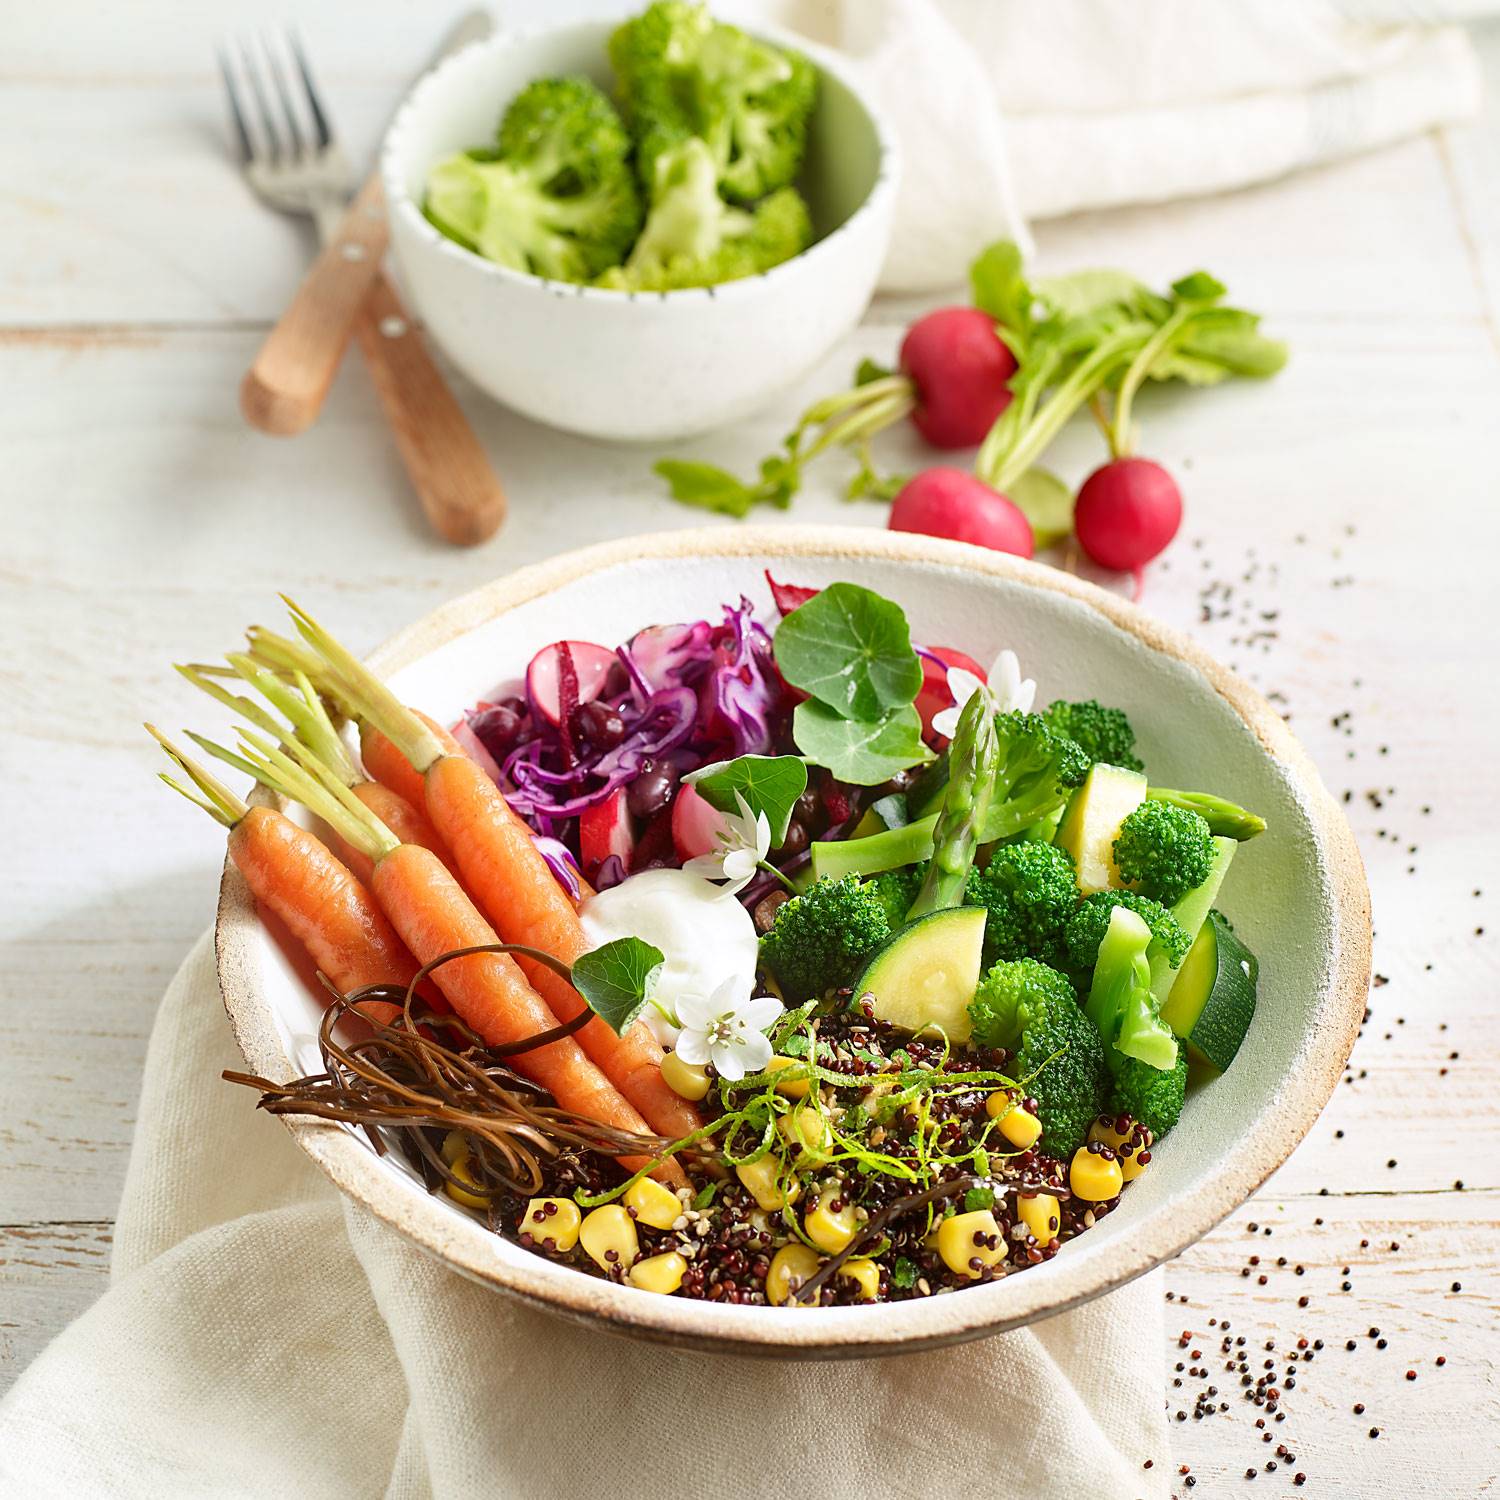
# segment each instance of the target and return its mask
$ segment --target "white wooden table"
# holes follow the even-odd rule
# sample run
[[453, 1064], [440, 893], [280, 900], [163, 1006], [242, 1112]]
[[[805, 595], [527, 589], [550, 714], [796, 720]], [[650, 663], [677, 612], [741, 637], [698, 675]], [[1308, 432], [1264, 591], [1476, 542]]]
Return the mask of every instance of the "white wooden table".
[[[1169, 1268], [1167, 1372], [1178, 1451], [1206, 1494], [1231, 1493], [1283, 1446], [1294, 1451], [1255, 1490], [1339, 1496], [1488, 1494], [1500, 1469], [1500, 886], [1492, 851], [1499, 812], [1493, 561], [1500, 548], [1495, 458], [1500, 402], [1500, 108], [1483, 123], [1232, 197], [1044, 225], [1039, 238], [1046, 269], [1118, 263], [1157, 281], [1204, 264], [1293, 344], [1293, 363], [1274, 383], [1147, 402], [1149, 445], [1184, 477], [1189, 520], [1145, 601], [1274, 694], [1350, 809], [1375, 890], [1377, 988], [1352, 1073], [1305, 1144], [1253, 1203]], [[230, 167], [211, 44], [231, 23], [258, 24], [260, 6], [228, 0], [211, 17], [156, 0], [101, 28], [83, 0], [53, 0], [0, 22], [0, 533], [6, 877], [0, 902], [0, 1382], [102, 1291], [145, 1043], [159, 992], [212, 909], [221, 847], [206, 824], [158, 789], [140, 719], [204, 717], [168, 662], [221, 650], [285, 588], [316, 604], [353, 643], [372, 643], [451, 594], [579, 542], [698, 521], [658, 495], [647, 455], [534, 428], [459, 387], [512, 497], [508, 528], [480, 551], [446, 550], [423, 531], [357, 359], [348, 362], [320, 426], [292, 443], [246, 431], [235, 408], [238, 377], [305, 264], [304, 230], [257, 208]], [[360, 153], [370, 146], [410, 64], [432, 45], [433, 18], [395, 2], [323, 7], [304, 29], [343, 130]], [[885, 302], [816, 374], [771, 410], [695, 449], [744, 468], [775, 443], [808, 394], [834, 388], [863, 353], [889, 358], [909, 308]], [[1263, 1436], [1219, 1350], [1225, 1318], [1260, 1367], [1304, 1338], [1324, 1341]], [[879, 522], [817, 484], [796, 503], [800, 519]], [[1061, 452], [1064, 471], [1081, 478], [1093, 451], [1081, 430]], [[1500, 100], [1500, 33], [1481, 39]], [[1195, 1420], [1193, 1396], [1216, 1384], [1213, 1416]]]

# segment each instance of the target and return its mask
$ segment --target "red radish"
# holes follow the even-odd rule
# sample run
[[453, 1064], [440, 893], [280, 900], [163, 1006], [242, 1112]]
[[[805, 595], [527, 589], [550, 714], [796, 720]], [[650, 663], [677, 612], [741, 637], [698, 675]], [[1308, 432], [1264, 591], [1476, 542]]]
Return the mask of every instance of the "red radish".
[[972, 674], [982, 683], [987, 681], [987, 674], [980, 665], [964, 653], [951, 648], [935, 647], [924, 649], [926, 653], [922, 657], [923, 684], [914, 702], [921, 719], [924, 734], [931, 732], [932, 717], [954, 703], [954, 697], [948, 685], [947, 674], [949, 668], [959, 668]]
[[[552, 725], [560, 724], [561, 713], [559, 643], [554, 643], [537, 652], [528, 666], [526, 674], [527, 695], [534, 708]], [[614, 651], [590, 642], [571, 640], [565, 643], [569, 649], [577, 679], [577, 702], [581, 704], [598, 697], [617, 658]]]
[[717, 835], [727, 827], [724, 816], [688, 784], [683, 784], [678, 791], [672, 807], [672, 836], [677, 855], [684, 862], [694, 857], [713, 852], [719, 847]]
[[1028, 558], [1034, 554], [1034, 536], [1024, 513], [1009, 499], [984, 484], [972, 472], [938, 466], [915, 475], [902, 489], [893, 504], [888, 523], [890, 529], [931, 535], [963, 541]]
[[780, 583], [771, 576], [770, 569], [765, 569], [764, 573], [778, 612], [784, 617], [806, 603], [817, 594], [819, 590], [795, 584]]
[[955, 306], [936, 310], [913, 322], [900, 347], [900, 365], [914, 385], [916, 402], [910, 419], [927, 442], [941, 449], [957, 449], [979, 445], [1013, 397], [1008, 384], [1017, 367], [1014, 356], [997, 334], [995, 320], [975, 307]]
[[626, 791], [622, 786], [603, 801], [584, 810], [579, 817], [580, 864], [586, 878], [592, 880], [597, 874], [600, 866], [611, 854], [618, 857], [625, 872], [629, 872], [635, 845], [635, 839], [626, 803]]
[[1183, 502], [1177, 484], [1161, 466], [1141, 457], [1116, 458], [1094, 471], [1079, 490], [1073, 524], [1080, 544], [1091, 559], [1104, 567], [1123, 571], [1138, 569], [1161, 553], [1171, 541], [1182, 523]]
[[476, 760], [498, 784], [502, 779], [502, 770], [492, 755], [471, 727], [466, 719], [461, 719], [449, 730], [454, 739], [464, 752]]

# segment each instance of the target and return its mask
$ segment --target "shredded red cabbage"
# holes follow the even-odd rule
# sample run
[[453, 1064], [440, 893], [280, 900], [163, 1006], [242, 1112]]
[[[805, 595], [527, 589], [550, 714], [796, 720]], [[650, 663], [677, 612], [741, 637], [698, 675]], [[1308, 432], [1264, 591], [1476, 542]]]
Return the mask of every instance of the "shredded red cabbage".
[[593, 745], [575, 718], [577, 683], [568, 651], [559, 659], [562, 725], [552, 725], [532, 704], [517, 696], [479, 705], [465, 716], [465, 727], [496, 763], [499, 783], [512, 807], [543, 837], [556, 836], [555, 824], [573, 818], [633, 781], [648, 760], [668, 760], [684, 772], [715, 760], [771, 751], [785, 734], [786, 690], [776, 669], [770, 635], [755, 619], [751, 602], [743, 597], [737, 605], [725, 605], [721, 624], [704, 621], [648, 627], [616, 651], [624, 670], [624, 687], [601, 694], [596, 701], [616, 714], [624, 732], [613, 744]]

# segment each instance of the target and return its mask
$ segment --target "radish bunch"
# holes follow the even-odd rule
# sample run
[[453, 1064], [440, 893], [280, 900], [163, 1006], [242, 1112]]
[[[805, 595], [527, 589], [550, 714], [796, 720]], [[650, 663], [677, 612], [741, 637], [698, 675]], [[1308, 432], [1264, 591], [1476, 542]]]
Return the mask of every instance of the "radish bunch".
[[[788, 505], [810, 460], [837, 447], [853, 452], [859, 465], [846, 494], [892, 500], [890, 528], [950, 538], [1026, 557], [1072, 532], [1085, 554], [1102, 567], [1137, 573], [1169, 544], [1180, 527], [1184, 505], [1176, 482], [1159, 463], [1136, 454], [1135, 397], [1147, 380], [1206, 385], [1234, 376], [1267, 377], [1285, 364], [1286, 347], [1259, 334], [1257, 315], [1221, 304], [1226, 288], [1206, 272], [1193, 273], [1159, 295], [1121, 271], [1090, 271], [1028, 283], [1015, 245], [1004, 241], [986, 248], [970, 267], [974, 306], [941, 308], [916, 320], [906, 332], [894, 372], [865, 361], [852, 388], [810, 406], [779, 452], [763, 461], [758, 479], [748, 484], [709, 464], [664, 459], [657, 467], [679, 501], [741, 517], [759, 503]], [[905, 417], [934, 449], [979, 449], [972, 470], [942, 464], [905, 479], [877, 475], [869, 454], [872, 437]], [[1110, 457], [1087, 477], [1076, 496], [1039, 462], [1061, 430], [1086, 407], [1102, 429]]]

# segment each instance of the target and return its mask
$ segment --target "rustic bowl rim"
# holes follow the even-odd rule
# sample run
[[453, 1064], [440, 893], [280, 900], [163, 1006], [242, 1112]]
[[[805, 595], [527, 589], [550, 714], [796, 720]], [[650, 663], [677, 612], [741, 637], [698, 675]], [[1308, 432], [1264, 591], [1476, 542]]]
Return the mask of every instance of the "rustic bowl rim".
[[[369, 659], [375, 670], [393, 672], [486, 621], [591, 574], [641, 561], [714, 558], [880, 560], [936, 564], [1067, 596], [1090, 607], [1149, 648], [1195, 668], [1235, 711], [1294, 785], [1318, 834], [1330, 896], [1334, 952], [1310, 1041], [1280, 1080], [1275, 1115], [1226, 1169], [1174, 1201], [1176, 1212], [1145, 1223], [1105, 1266], [1050, 1264], [1049, 1275], [1009, 1280], [1004, 1314], [988, 1311], [986, 1290], [874, 1308], [812, 1309], [792, 1314], [641, 1294], [549, 1263], [500, 1265], [478, 1253], [489, 1231], [451, 1215], [398, 1180], [352, 1133], [322, 1122], [280, 1117], [296, 1142], [338, 1187], [406, 1238], [466, 1276], [557, 1314], [610, 1331], [698, 1349], [788, 1358], [838, 1358], [915, 1351], [1008, 1330], [1071, 1308], [1123, 1285], [1177, 1255], [1246, 1201], [1304, 1138], [1338, 1084], [1364, 1015], [1370, 972], [1370, 902], [1363, 864], [1348, 822], [1279, 714], [1260, 694], [1189, 639], [1123, 599], [1058, 569], [959, 543], [873, 529], [785, 524], [671, 531], [597, 544], [527, 567], [454, 599], [389, 638]], [[247, 1061], [262, 1077], [291, 1077], [298, 1071], [281, 1043], [270, 1009], [256, 992], [253, 952], [263, 930], [239, 872], [226, 860], [214, 930], [221, 994], [237, 1041]]]

